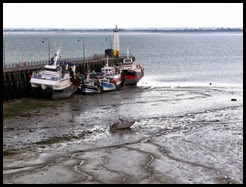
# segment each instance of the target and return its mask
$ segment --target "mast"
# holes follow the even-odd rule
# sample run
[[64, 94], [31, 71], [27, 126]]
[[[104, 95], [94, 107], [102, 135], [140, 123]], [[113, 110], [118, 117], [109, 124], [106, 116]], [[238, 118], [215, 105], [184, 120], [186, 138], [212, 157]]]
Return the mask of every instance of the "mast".
[[56, 53], [55, 51], [54, 64], [55, 65], [57, 65], [57, 62], [60, 54], [60, 50], [58, 49]]
[[119, 36], [118, 31], [119, 31], [117, 27], [117, 24], [116, 27], [113, 31], [114, 31], [114, 47], [113, 52], [114, 50], [114, 55], [115, 57], [119, 57]]
[[108, 67], [108, 54], [107, 56], [106, 67]]
[[75, 76], [76, 72], [76, 65], [74, 65], [72, 69], [72, 70]]
[[91, 79], [90, 78], [90, 74], [88, 70], [87, 76], [87, 80]]

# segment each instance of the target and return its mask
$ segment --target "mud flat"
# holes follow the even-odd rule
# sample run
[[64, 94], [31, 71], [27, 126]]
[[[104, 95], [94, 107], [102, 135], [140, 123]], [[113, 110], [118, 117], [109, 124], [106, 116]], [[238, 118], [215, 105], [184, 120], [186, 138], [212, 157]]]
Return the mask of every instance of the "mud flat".
[[[25, 111], [22, 115], [14, 117], [7, 117], [3, 119], [3, 183], [211, 183], [215, 184], [226, 183], [243, 183], [243, 89], [238, 87], [214, 87], [159, 87], [154, 88], [146, 87], [124, 88], [118, 91], [94, 95], [75, 95], [71, 98], [59, 101], [49, 101], [53, 105]], [[136, 119], [135, 124], [129, 129], [117, 131], [110, 131], [108, 125], [119, 118]], [[5, 111], [11, 104], [5, 103], [3, 107]], [[19, 101], [24, 105], [26, 101]]]

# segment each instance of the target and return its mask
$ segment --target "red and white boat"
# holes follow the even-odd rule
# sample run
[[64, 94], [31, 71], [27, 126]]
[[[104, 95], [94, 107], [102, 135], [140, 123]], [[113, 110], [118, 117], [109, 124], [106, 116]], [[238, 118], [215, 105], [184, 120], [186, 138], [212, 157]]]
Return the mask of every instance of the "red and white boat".
[[124, 61], [123, 62], [121, 66], [121, 69], [123, 77], [124, 85], [136, 85], [140, 79], [144, 76], [144, 69], [140, 64], [140, 63], [134, 60], [132, 59], [134, 58], [129, 58], [128, 52], [127, 54], [127, 58], [122, 60]]

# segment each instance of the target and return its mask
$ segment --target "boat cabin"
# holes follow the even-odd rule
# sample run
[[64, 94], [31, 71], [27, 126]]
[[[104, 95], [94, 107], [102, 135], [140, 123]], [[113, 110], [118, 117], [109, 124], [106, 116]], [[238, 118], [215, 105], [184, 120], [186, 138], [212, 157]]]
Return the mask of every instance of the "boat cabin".
[[104, 78], [99, 80], [101, 84], [102, 83], [109, 83], [110, 82], [109, 79]]
[[59, 66], [46, 65], [44, 68], [46, 68], [43, 70], [47, 71], [51, 72], [49, 71], [53, 72], [57, 72], [61, 70], [61, 67]]
[[123, 65], [132, 65], [133, 61], [133, 59], [131, 58], [125, 58], [127, 59], [123, 59]]
[[105, 75], [114, 75], [115, 73], [115, 68], [113, 67], [103, 67], [105, 68], [101, 68], [102, 73]]

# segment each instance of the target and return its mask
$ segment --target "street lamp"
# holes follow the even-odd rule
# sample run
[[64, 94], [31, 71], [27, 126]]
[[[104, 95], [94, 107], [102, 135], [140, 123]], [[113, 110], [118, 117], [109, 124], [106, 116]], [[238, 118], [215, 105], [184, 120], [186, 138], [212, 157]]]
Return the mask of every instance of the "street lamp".
[[83, 58], [85, 62], [85, 51], [84, 38], [83, 37], [79, 37], [78, 41], [79, 43], [81, 38], [83, 42]]
[[3, 41], [3, 57], [4, 67], [5, 69], [5, 50], [4, 39]]
[[112, 44], [111, 37], [110, 37], [106, 37], [106, 41], [105, 39], [106, 42], [108, 38], [110, 39], [110, 47], [112, 50]]
[[43, 44], [46, 39], [48, 42], [48, 48], [49, 50], [48, 53], [49, 51], [48, 56], [49, 56], [48, 63], [50, 62], [50, 40], [48, 38], [44, 38], [42, 42]]

